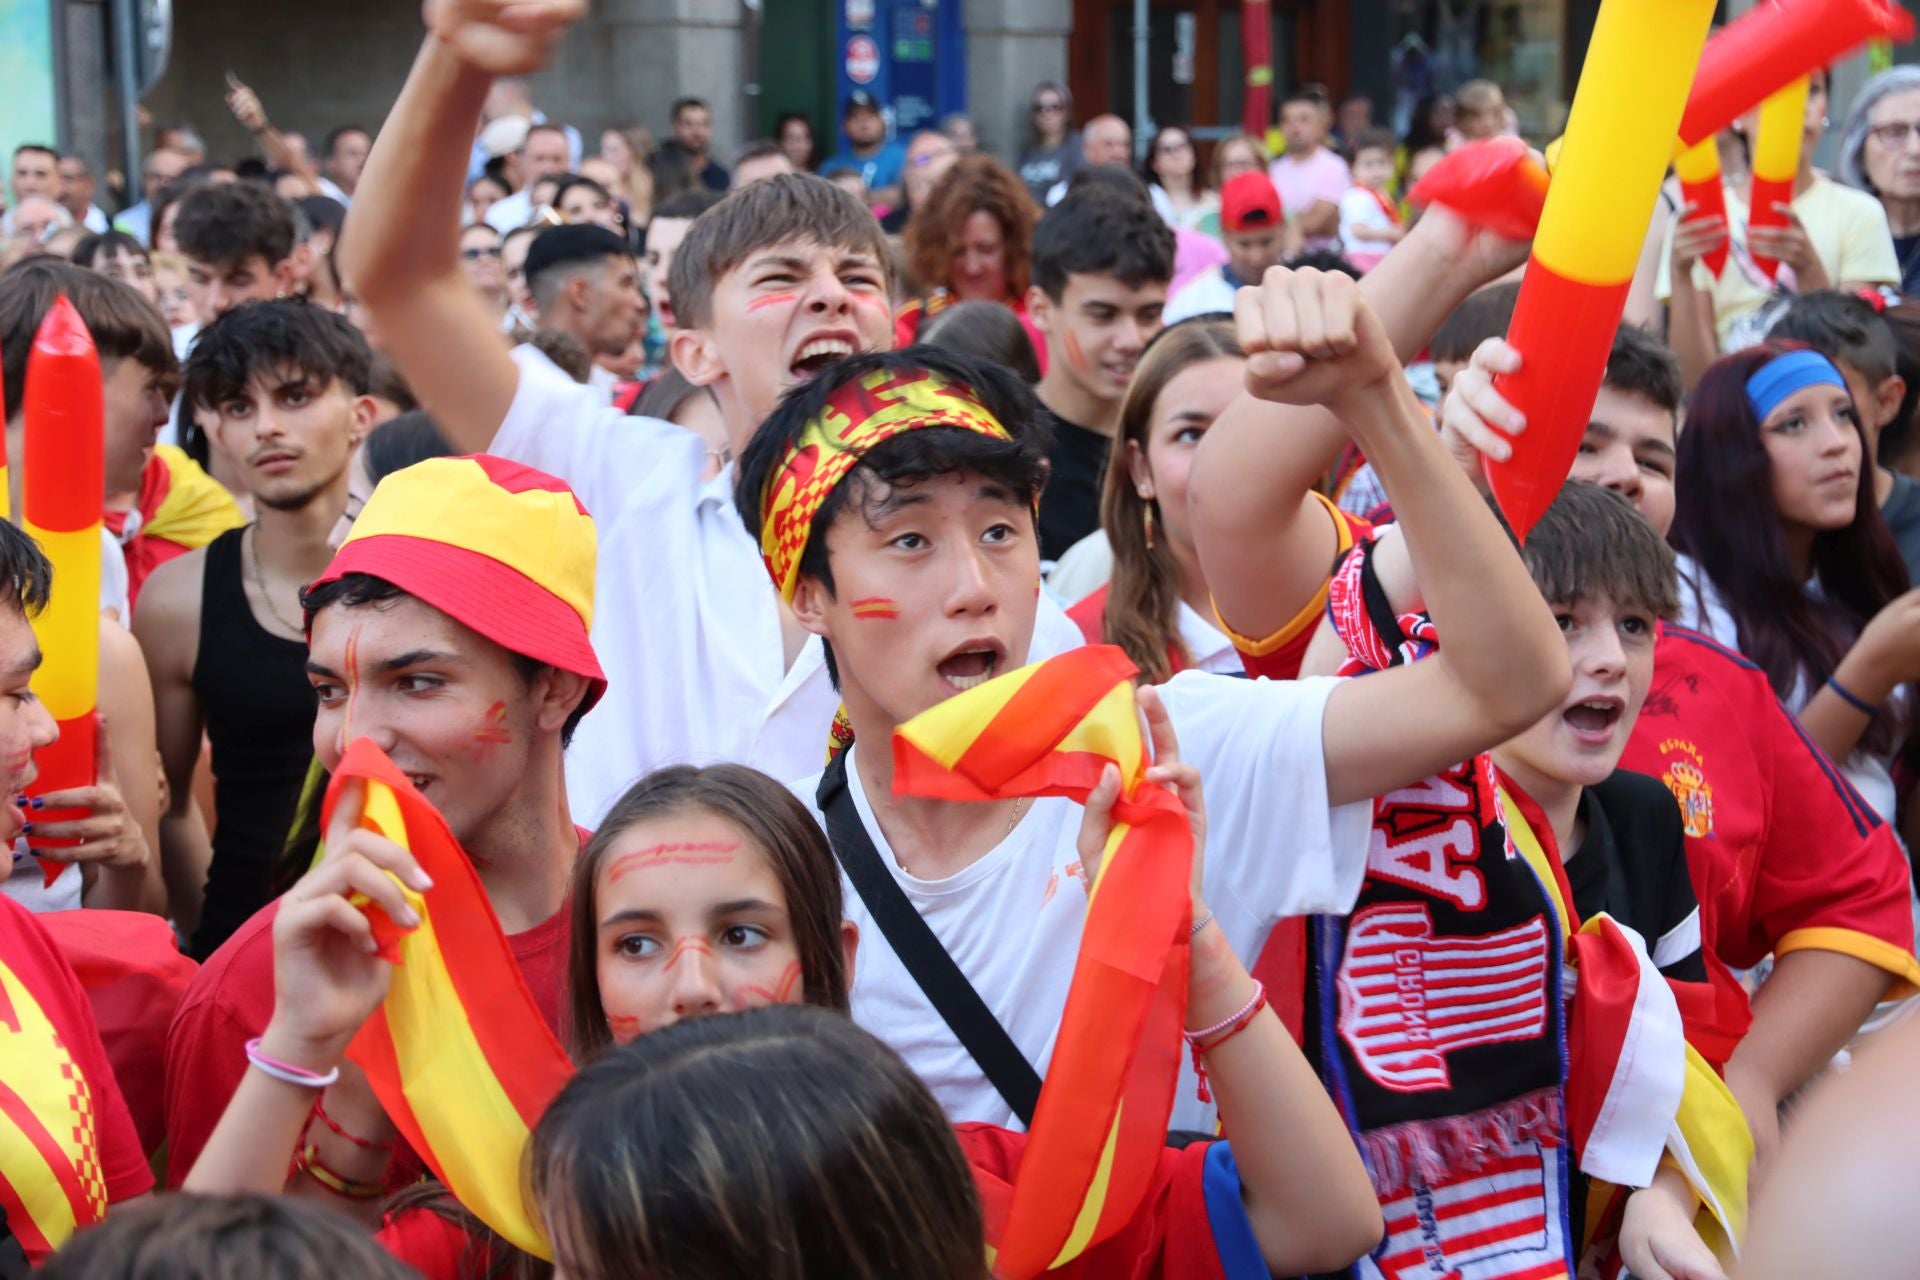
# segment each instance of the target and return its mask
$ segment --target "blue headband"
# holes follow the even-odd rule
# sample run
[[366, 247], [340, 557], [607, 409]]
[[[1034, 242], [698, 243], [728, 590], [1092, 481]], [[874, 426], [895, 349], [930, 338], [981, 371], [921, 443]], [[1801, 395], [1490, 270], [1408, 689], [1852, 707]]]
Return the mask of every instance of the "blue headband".
[[1812, 386], [1832, 386], [1845, 392], [1846, 384], [1832, 362], [1816, 351], [1802, 349], [1788, 352], [1770, 361], [1753, 374], [1746, 385], [1746, 392], [1757, 421], [1763, 422], [1785, 399], [1799, 391]]

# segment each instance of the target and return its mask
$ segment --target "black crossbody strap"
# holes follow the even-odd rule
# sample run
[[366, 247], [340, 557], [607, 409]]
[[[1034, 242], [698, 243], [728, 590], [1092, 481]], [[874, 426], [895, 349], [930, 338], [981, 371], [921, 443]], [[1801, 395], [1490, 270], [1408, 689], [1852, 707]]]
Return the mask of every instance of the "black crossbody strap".
[[880, 930], [927, 998], [1024, 1126], [1031, 1128], [1042, 1080], [886, 868], [861, 819], [847, 786], [845, 751], [828, 764], [815, 798], [824, 817], [833, 851]]

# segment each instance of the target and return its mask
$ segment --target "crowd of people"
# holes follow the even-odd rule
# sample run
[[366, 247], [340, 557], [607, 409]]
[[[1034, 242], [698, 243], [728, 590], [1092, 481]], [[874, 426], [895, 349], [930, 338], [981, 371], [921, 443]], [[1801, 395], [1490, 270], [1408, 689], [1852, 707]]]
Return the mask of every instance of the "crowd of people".
[[[230, 75], [225, 106], [258, 146], [222, 164], [187, 126], [161, 129], [119, 213], [83, 158], [21, 146], [0, 231], [0, 371], [17, 519], [34, 336], [64, 298], [100, 355], [105, 453], [96, 781], [40, 795], [34, 759], [60, 732], [31, 689], [43, 655], [31, 624], [63, 588], [42, 545], [0, 521], [0, 738], [12, 872], [0, 887], [0, 1275], [86, 1276], [988, 1276], [1113, 834], [1139, 807], [1110, 766], [1085, 791], [968, 801], [909, 793], [894, 729], [1001, 676], [1108, 644], [1132, 667], [1151, 787], [1171, 790], [1196, 848], [1182, 933], [1186, 1042], [1162, 1152], [1127, 1219], [1088, 1231], [1057, 1270], [1085, 1276], [1638, 1277], [1642, 1280], [1914, 1274], [1902, 1207], [1920, 1124], [1902, 1069], [1920, 1060], [1912, 844], [1920, 835], [1920, 303], [1920, 70], [1896, 66], [1846, 104], [1837, 175], [1811, 162], [1836, 109], [1816, 72], [1795, 192], [1779, 226], [1749, 228], [1749, 119], [1720, 138], [1727, 214], [1703, 215], [1667, 185], [1565, 488], [1520, 541], [1485, 492], [1530, 425], [1501, 392], [1527, 355], [1505, 342], [1530, 247], [1408, 194], [1450, 152], [1515, 130], [1499, 86], [1478, 80], [1419, 106], [1403, 138], [1312, 84], [1285, 96], [1269, 137], [1084, 120], [1059, 82], [1034, 89], [1031, 143], [1012, 165], [984, 150], [965, 117], [898, 138], [872, 95], [847, 98], [833, 156], [801, 112], [721, 164], [705, 100], [678, 100], [663, 142], [638, 123], [590, 137], [537, 109], [530, 85], [574, 18], [566, 0], [430, 5], [424, 47], [386, 121], [309, 139], [273, 126], [266, 97]], [[446, 1163], [372, 1088], [358, 1051], [395, 978], [389, 924], [416, 930], [435, 885], [342, 762], [367, 741], [441, 818], [476, 874], [519, 988], [578, 1068], [496, 1178], [523, 1188], [553, 1258], [526, 1253], [444, 1183]]]

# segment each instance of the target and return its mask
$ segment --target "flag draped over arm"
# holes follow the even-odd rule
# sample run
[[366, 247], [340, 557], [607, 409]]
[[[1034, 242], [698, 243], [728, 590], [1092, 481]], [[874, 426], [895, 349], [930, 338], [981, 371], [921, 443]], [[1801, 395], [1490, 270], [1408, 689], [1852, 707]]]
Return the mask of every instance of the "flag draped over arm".
[[348, 780], [366, 780], [362, 825], [407, 848], [434, 884], [425, 895], [407, 894], [422, 923], [412, 931], [401, 931], [371, 902], [361, 906], [373, 917], [375, 935], [396, 965], [387, 999], [352, 1042], [347, 1055], [366, 1072], [378, 1099], [402, 1135], [455, 1196], [493, 1230], [525, 1252], [551, 1257], [543, 1230], [522, 1197], [521, 1155], [542, 1112], [572, 1074], [572, 1064], [538, 1012], [473, 866], [440, 816], [375, 745], [363, 738], [350, 746], [329, 788], [322, 827]]
[[1188, 981], [1192, 836], [1185, 809], [1170, 791], [1142, 780], [1148, 760], [1132, 686], [1133, 666], [1116, 647], [1094, 645], [1024, 668], [948, 700], [900, 727], [894, 737], [895, 789], [899, 793], [964, 802], [1057, 795], [1083, 802], [1110, 762], [1121, 770], [1122, 790], [1099, 871], [1092, 883], [1078, 960], [1029, 1138], [1009, 1195], [988, 1198], [988, 1236], [997, 1276], [1027, 1277], [1063, 1263], [1110, 1236], [1135, 1213], [1163, 1150], [1179, 1070]]

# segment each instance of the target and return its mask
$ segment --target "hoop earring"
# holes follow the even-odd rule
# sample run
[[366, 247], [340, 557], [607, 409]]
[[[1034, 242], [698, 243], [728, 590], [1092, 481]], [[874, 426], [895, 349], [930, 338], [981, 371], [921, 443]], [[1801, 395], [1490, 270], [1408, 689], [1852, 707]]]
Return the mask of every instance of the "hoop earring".
[[1153, 507], [1150, 502], [1143, 509], [1143, 518], [1146, 546], [1149, 551], [1155, 550], [1156, 545]]

